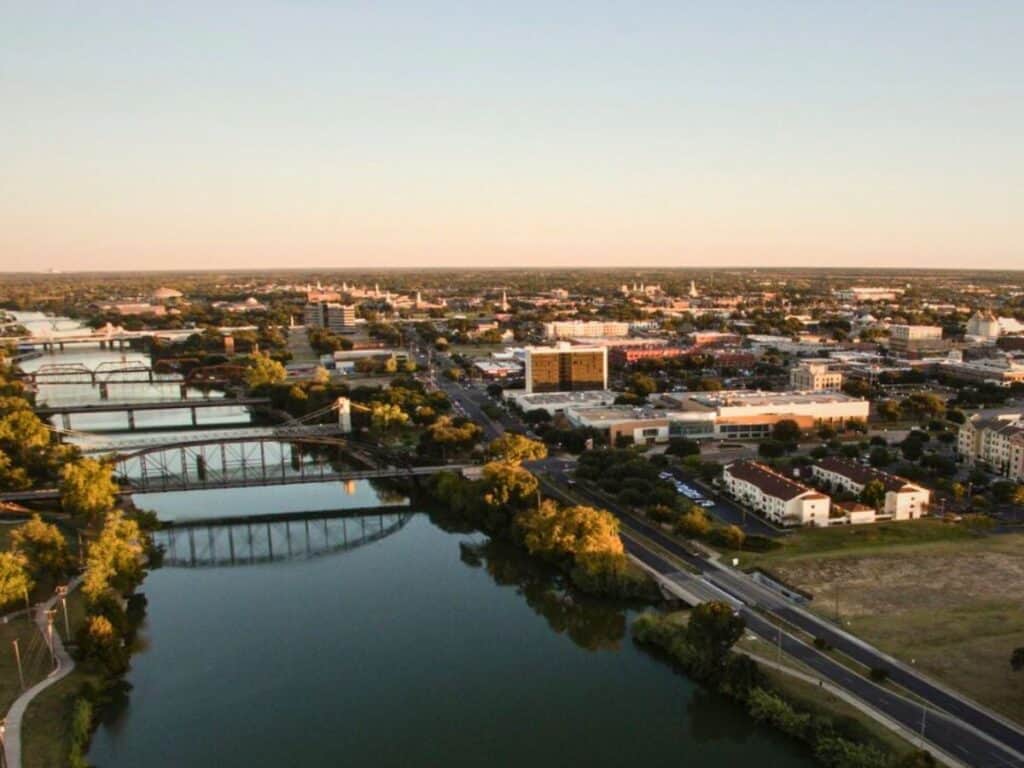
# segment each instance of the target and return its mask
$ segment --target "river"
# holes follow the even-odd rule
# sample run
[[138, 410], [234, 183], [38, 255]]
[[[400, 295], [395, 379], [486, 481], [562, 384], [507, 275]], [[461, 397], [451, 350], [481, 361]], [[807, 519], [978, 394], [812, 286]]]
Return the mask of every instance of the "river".
[[[707, 693], [634, 645], [627, 632], [634, 609], [567, 593], [556, 576], [519, 553], [476, 534], [447, 532], [428, 514], [419, 511], [389, 535], [359, 547], [261, 564], [200, 568], [165, 567], [152, 571], [142, 587], [148, 601], [147, 619], [127, 679], [133, 688], [125, 705], [111, 713], [95, 735], [89, 759], [102, 768], [206, 766], [466, 766], [671, 765], [683, 761], [702, 766], [731, 766], [743, 761], [767, 761], [774, 766], [811, 766], [810, 756], [783, 737], [756, 726], [736, 705]], [[240, 489], [141, 496], [137, 502], [169, 518], [208, 507], [211, 513], [253, 514], [253, 501], [268, 490]], [[256, 510], [293, 511], [325, 503], [323, 487], [281, 487]]]

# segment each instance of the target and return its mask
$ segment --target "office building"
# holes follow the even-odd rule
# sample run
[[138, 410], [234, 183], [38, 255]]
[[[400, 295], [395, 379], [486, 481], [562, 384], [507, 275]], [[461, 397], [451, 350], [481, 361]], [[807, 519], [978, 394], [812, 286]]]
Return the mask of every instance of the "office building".
[[306, 303], [303, 314], [304, 322], [307, 327], [324, 328], [334, 333], [350, 333], [354, 331], [356, 322], [356, 315], [355, 306], [329, 302]]
[[907, 356], [916, 356], [941, 353], [949, 349], [949, 343], [942, 338], [942, 328], [938, 326], [911, 325], [898, 324], [890, 326], [890, 335], [889, 346], [892, 351]]
[[573, 346], [563, 341], [552, 347], [530, 347], [526, 349], [525, 368], [525, 393], [563, 392], [607, 389], [607, 349], [603, 347]]
[[613, 321], [588, 321], [572, 320], [570, 321], [557, 321], [544, 323], [545, 338], [554, 339], [587, 338], [621, 337], [629, 335], [630, 323]]
[[957, 450], [965, 463], [972, 466], [979, 463], [987, 465], [995, 472], [1017, 482], [1024, 482], [1024, 413], [1004, 414], [990, 418], [972, 417], [959, 427]]
[[814, 360], [809, 360], [801, 363], [792, 368], [790, 372], [790, 381], [791, 389], [801, 391], [839, 390], [843, 382], [843, 376], [841, 372], [831, 370], [828, 361]]

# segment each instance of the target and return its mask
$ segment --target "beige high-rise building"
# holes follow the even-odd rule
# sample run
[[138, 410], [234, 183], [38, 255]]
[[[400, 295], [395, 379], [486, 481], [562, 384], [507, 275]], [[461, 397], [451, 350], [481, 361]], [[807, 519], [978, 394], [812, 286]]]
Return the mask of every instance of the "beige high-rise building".
[[607, 349], [603, 347], [585, 346], [574, 346], [564, 342], [552, 347], [530, 347], [526, 349], [525, 368], [525, 388], [527, 393], [584, 391], [607, 389]]

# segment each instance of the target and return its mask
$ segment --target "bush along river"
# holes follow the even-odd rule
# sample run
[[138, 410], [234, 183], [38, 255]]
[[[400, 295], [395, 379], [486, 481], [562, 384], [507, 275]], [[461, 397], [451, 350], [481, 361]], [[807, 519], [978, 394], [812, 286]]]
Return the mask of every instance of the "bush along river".
[[739, 704], [668, 670], [664, 660], [635, 644], [628, 629], [642, 606], [579, 594], [564, 574], [512, 545], [453, 524], [424, 503], [361, 512], [301, 514], [322, 504], [325, 493], [317, 485], [160, 494], [135, 500], [164, 519], [242, 516], [269, 509], [298, 514], [268, 525], [178, 529], [174, 556], [149, 573], [142, 587], [148, 604], [129, 672], [130, 694], [105, 711], [87, 757], [102, 768], [287, 765], [460, 766], [672, 765], [730, 766], [745, 761], [764, 761], [783, 768], [815, 765], [811, 752], [797, 741], [753, 720]]

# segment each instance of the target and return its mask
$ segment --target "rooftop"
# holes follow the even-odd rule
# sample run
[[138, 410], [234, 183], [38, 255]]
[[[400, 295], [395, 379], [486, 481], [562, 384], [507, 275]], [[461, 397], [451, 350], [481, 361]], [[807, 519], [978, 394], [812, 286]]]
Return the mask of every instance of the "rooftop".
[[732, 476], [750, 483], [759, 488], [765, 494], [788, 501], [797, 497], [806, 495], [806, 498], [828, 498], [801, 483], [784, 476], [764, 465], [757, 462], [742, 460], [729, 465], [725, 468]]

